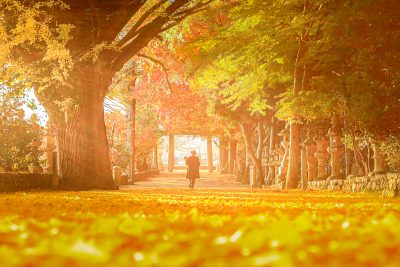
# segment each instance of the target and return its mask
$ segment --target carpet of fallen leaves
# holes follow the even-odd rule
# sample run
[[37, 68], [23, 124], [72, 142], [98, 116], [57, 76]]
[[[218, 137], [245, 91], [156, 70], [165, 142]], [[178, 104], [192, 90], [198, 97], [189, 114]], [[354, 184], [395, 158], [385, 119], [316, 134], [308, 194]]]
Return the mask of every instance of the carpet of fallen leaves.
[[400, 266], [400, 199], [381, 198], [369, 195], [349, 195], [337, 193], [270, 192], [259, 190], [239, 190], [138, 189], [127, 191], [99, 192], [39, 192], [0, 194], [0, 266], [69, 266], [231, 266]]

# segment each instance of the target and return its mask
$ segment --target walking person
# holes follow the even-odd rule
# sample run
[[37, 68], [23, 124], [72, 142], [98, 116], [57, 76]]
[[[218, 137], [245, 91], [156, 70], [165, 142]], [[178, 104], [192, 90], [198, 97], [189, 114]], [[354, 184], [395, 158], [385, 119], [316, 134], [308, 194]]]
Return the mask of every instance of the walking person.
[[200, 178], [199, 172], [200, 162], [199, 158], [196, 156], [196, 152], [195, 151], [191, 151], [191, 156], [185, 160], [188, 167], [187, 175], [187, 179], [189, 179], [189, 186], [190, 188], [194, 188], [194, 186], [196, 179]]

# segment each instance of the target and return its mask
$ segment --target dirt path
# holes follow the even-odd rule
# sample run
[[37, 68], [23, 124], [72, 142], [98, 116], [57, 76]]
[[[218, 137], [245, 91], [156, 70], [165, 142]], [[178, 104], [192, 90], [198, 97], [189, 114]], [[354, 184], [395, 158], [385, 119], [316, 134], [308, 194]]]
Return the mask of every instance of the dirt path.
[[[145, 180], [136, 182], [135, 185], [123, 186], [122, 185], [122, 189], [129, 189], [137, 187], [148, 187], [155, 188], [153, 187], [170, 188], [188, 188], [188, 181], [185, 177], [185, 171], [174, 171], [174, 173], [162, 173], [155, 177], [149, 178]], [[227, 174], [223, 174], [213, 173], [211, 174], [206, 171], [201, 171], [200, 176], [202, 177], [196, 181], [195, 188], [248, 188], [248, 186], [237, 182], [235, 176]]]

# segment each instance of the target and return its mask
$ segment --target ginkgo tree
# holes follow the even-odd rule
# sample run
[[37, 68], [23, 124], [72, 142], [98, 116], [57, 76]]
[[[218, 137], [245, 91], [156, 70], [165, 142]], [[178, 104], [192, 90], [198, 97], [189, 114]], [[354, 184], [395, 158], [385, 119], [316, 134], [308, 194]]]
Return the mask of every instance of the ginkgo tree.
[[103, 102], [113, 78], [129, 59], [136, 55], [154, 38], [159, 38], [161, 33], [176, 25], [188, 16], [199, 11], [212, 1], [204, 0], [146, 1], [139, 0], [91, 1], [74, 1], [66, 0], [43, 1], [1, 0], [0, 5], [0, 41], [2, 48], [0, 59], [2, 66], [11, 66], [12, 72], [22, 74], [35, 89], [35, 94], [46, 109], [57, 137], [59, 162], [62, 188], [78, 189], [101, 188], [107, 189], [116, 188], [112, 179], [104, 119]]
[[[194, 86], [216, 92], [223, 103], [233, 111], [240, 112], [240, 107], [246, 105], [249, 112], [261, 115], [271, 108], [276, 112], [276, 117], [286, 122], [290, 127], [289, 162], [286, 183], [286, 188], [296, 188], [299, 180], [300, 128], [305, 121], [329, 120], [333, 116], [339, 116], [346, 121], [347, 125], [383, 138], [398, 134], [398, 129], [395, 125], [398, 120], [398, 104], [398, 61], [392, 59], [398, 58], [398, 23], [399, 14], [396, 1], [391, 0], [371, 1], [352, 0], [332, 1], [314, 1], [292, 0], [288, 1], [258, 0], [230, 3], [208, 14], [207, 18], [195, 20], [202, 30], [188, 46], [189, 57], [194, 69]], [[280, 92], [279, 103], [275, 105], [277, 98], [271, 98], [276, 92]]]

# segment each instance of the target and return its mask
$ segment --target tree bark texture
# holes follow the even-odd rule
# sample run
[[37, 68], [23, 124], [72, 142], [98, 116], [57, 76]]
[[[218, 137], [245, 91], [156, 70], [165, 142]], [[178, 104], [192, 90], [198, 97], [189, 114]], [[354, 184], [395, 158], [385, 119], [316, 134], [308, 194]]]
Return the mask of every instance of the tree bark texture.
[[[73, 26], [66, 47], [72, 56], [73, 65], [67, 75], [60, 71], [61, 75], [65, 75], [62, 82], [56, 83], [47, 76], [47, 71], [35, 78], [35, 89], [44, 89], [36, 91], [40, 102], [45, 108], [50, 118], [55, 124], [55, 129], [59, 151], [59, 161], [61, 180], [61, 186], [67, 189], [111, 189], [115, 188], [112, 178], [105, 124], [103, 102], [113, 76], [131, 59], [135, 56], [152, 40], [190, 15], [200, 11], [208, 2], [202, 2], [195, 4], [188, 0], [158, 1], [148, 4], [149, 1], [134, 0], [92, 1], [78, 1], [67, 0], [63, 1], [68, 7], [63, 9], [54, 6], [42, 9], [52, 15], [54, 27], [65, 24]], [[38, 62], [46, 56], [46, 51], [40, 51], [35, 43], [33, 47], [19, 47], [12, 52], [25, 64], [36, 66]], [[42, 61], [49, 73], [57, 69], [57, 65], [52, 62]], [[30, 6], [32, 1], [23, 1], [21, 5]], [[10, 24], [14, 19], [10, 16]]]
[[298, 124], [291, 124], [290, 127], [290, 141], [289, 148], [288, 163], [288, 167], [286, 179], [286, 189], [293, 189], [297, 188], [297, 186], [299, 179], [299, 173], [300, 151], [300, 144], [299, 139], [300, 129], [300, 125]]
[[103, 108], [105, 93], [110, 81], [99, 78], [95, 75], [96, 69], [89, 69], [88, 71], [84, 71], [74, 78], [77, 85], [77, 91], [80, 92], [80, 104], [74, 109], [69, 109], [66, 113], [66, 118], [64, 124], [56, 124], [55, 130], [57, 138], [59, 153], [59, 162], [61, 179], [60, 184], [60, 188], [65, 189], [83, 190], [92, 189], [116, 189], [113, 181], [104, 118], [104, 108]]

